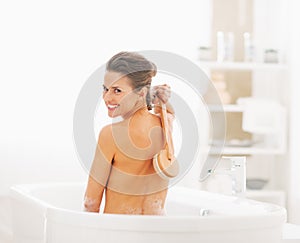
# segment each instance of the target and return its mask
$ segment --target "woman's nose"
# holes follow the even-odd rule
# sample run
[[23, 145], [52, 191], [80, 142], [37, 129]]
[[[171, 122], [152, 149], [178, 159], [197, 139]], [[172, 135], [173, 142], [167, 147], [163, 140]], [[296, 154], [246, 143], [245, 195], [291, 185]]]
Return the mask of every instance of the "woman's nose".
[[112, 95], [110, 91], [107, 91], [103, 93], [103, 99], [106, 103], [107, 102], [112, 100]]

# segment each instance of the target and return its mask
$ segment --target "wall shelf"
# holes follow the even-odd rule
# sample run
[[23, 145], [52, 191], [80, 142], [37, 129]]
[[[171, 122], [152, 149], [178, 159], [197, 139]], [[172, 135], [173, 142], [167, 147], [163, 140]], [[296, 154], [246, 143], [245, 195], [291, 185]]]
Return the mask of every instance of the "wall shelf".
[[204, 69], [225, 70], [232, 70], [236, 71], [240, 70], [249, 71], [264, 69], [262, 70], [277, 70], [277, 71], [281, 70], [285, 70], [287, 69], [287, 65], [286, 64], [274, 63], [268, 63], [248, 62], [226, 62], [206, 61], [196, 61], [196, 64], [200, 67]]
[[227, 105], [208, 105], [208, 110], [211, 112], [243, 112], [245, 108], [243, 105], [229, 104]]
[[[289, 160], [288, 153], [288, 146], [289, 98], [289, 77], [288, 72], [290, 68], [286, 48], [279, 40], [284, 37], [278, 28], [267, 32], [268, 24], [262, 20], [265, 15], [276, 20], [276, 16], [269, 11], [269, 6], [262, 4], [248, 4], [253, 7], [253, 12], [247, 11], [248, 22], [241, 28], [233, 18], [229, 19], [219, 10], [226, 4], [221, 1], [213, 9], [213, 18], [217, 18], [212, 25], [212, 41], [208, 44], [211, 48], [210, 57], [214, 60], [195, 60], [194, 64], [202, 70], [215, 87], [207, 90], [206, 100], [212, 127], [211, 138], [208, 142], [208, 158], [212, 160], [223, 155], [242, 156], [247, 157], [247, 178], [268, 179], [268, 186], [262, 190], [247, 190], [246, 196], [252, 199], [285, 205], [285, 193], [283, 189], [288, 187], [282, 178], [282, 170], [286, 174], [286, 164]], [[236, 37], [233, 44], [233, 56], [228, 55], [226, 42], [217, 38], [217, 33], [221, 28], [224, 33], [232, 31]], [[247, 56], [245, 43], [242, 34], [247, 28], [249, 32], [254, 49], [250, 59], [258, 61], [248, 62], [241, 61]], [[203, 185], [205, 189], [214, 191], [222, 191], [222, 179], [216, 179]], [[273, 59], [268, 59], [266, 48], [275, 48], [278, 52]], [[215, 59], [220, 52], [225, 52], [224, 59], [234, 61], [224, 61], [220, 62]], [[280, 63], [265, 63], [264, 60], [278, 60]], [[222, 160], [218, 167], [227, 166], [227, 161]], [[214, 95], [217, 91], [219, 100]], [[270, 43], [266, 46], [266, 38]], [[223, 25], [225, 20], [227, 28]], [[220, 105], [217, 101], [225, 103]], [[219, 122], [224, 122], [221, 127]], [[271, 191], [267, 189], [275, 189]]]
[[[264, 146], [260, 146], [256, 145], [258, 146], [244, 147], [224, 147], [221, 153], [223, 155], [280, 155], [285, 153], [285, 149], [281, 148], [272, 148]], [[220, 153], [220, 148], [211, 147], [210, 154], [213, 155], [219, 155]]]

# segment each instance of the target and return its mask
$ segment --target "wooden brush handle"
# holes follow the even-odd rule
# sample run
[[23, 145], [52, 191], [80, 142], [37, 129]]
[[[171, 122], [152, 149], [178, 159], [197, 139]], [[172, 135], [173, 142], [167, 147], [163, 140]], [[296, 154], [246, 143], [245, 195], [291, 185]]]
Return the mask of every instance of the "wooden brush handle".
[[172, 140], [170, 136], [171, 134], [169, 132], [169, 126], [167, 117], [167, 113], [166, 104], [165, 104], [161, 102], [161, 115], [162, 127], [163, 131], [166, 141], [166, 146], [167, 154], [169, 159], [172, 159], [173, 155], [173, 147]]

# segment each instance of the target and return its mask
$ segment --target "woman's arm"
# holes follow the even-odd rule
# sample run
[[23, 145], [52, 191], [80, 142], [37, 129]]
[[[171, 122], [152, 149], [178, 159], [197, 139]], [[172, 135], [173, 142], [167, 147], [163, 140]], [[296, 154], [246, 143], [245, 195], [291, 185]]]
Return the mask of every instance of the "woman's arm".
[[85, 211], [92, 212], [99, 212], [104, 190], [106, 186], [109, 177], [111, 166], [114, 156], [115, 152], [115, 148], [113, 139], [112, 135], [111, 126], [106, 126], [100, 132], [96, 149], [94, 158], [90, 172], [86, 190], [84, 200], [84, 207]]

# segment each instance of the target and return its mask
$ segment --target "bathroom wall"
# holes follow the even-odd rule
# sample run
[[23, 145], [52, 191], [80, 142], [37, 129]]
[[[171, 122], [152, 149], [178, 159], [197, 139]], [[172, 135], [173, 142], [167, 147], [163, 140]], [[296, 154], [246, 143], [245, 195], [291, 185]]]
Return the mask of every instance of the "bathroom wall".
[[[288, 64], [288, 74], [286, 78], [281, 81], [277, 95], [281, 103], [288, 107], [288, 123], [289, 138], [287, 155], [275, 158], [272, 169], [273, 179], [272, 183], [286, 192], [286, 204], [288, 211], [288, 220], [292, 223], [300, 224], [300, 218], [299, 182], [299, 163], [298, 159], [299, 143], [299, 114], [297, 107], [299, 103], [297, 90], [299, 90], [299, 80], [298, 76], [299, 58], [299, 33], [296, 26], [299, 21], [299, 1], [295, 0], [286, 1], [282, 0], [255, 0], [255, 18], [254, 27], [256, 38], [256, 43], [258, 55], [258, 60], [262, 60], [263, 49], [269, 48], [278, 49], [279, 53], [280, 61]], [[264, 88], [271, 90], [271, 82], [269, 86]], [[261, 95], [256, 89], [255, 92], [259, 95]]]
[[169, 0], [161, 1], [156, 0], [149, 2], [134, 0], [129, 1], [114, 0], [110, 1], [87, 1], [83, 2], [73, 1], [0, 1], [1, 40], [0, 51], [0, 104], [1, 108], [0, 119], [0, 241], [2, 233], [9, 232], [9, 224], [7, 196], [9, 187], [14, 184], [59, 181], [80, 181], [86, 179], [86, 174], [82, 169], [77, 157], [72, 136], [73, 111], [77, 96], [82, 86], [89, 76], [115, 53], [122, 50], [135, 51], [149, 49], [156, 49], [173, 52], [191, 59], [196, 59], [198, 55], [198, 46], [210, 43], [210, 0], [192, 0], [187, 2], [181, 0], [173, 1]]
[[[2, 23], [7, 23], [2, 29], [3, 35], [1, 49], [1, 82], [0, 95], [1, 111], [0, 144], [1, 148], [0, 157], [0, 190], [6, 190], [10, 184], [14, 183], [44, 181], [55, 179], [59, 180], [83, 178], [74, 148], [72, 133], [72, 119], [75, 102], [81, 87], [90, 75], [111, 56], [120, 50], [130, 50], [159, 49], [173, 52], [192, 59], [196, 59], [198, 46], [210, 42], [210, 0], [203, 0], [199, 9], [198, 2], [194, 0], [187, 5], [184, 1], [166, 1], [162, 2], [154, 1], [148, 5], [143, 4], [139, 1], [133, 1], [129, 3], [122, 1], [111, 1], [100, 4], [96, 1], [89, 1], [84, 4], [69, 2], [52, 1], [48, 3], [33, 2], [27, 3], [20, 1], [17, 8], [11, 3], [2, 3], [0, 17]], [[66, 170], [73, 173], [66, 174]]]
[[[53, 1], [46, 3], [33, 2], [28, 4], [20, 1], [17, 9], [13, 3], [1, 3], [1, 23], [8, 23], [3, 28], [3, 35], [1, 49], [1, 87], [0, 91], [1, 115], [0, 140], [1, 186], [2, 190], [9, 185], [8, 180], [20, 182], [50, 180], [56, 174], [58, 179], [64, 179], [65, 173], [60, 174], [59, 170], [78, 168], [72, 137], [72, 115], [77, 96], [81, 87], [92, 72], [118, 51], [127, 50], [159, 49], [174, 52], [192, 59], [196, 59], [198, 45], [210, 41], [210, 0], [202, 0], [200, 9], [197, 1], [190, 1], [188, 5], [183, 1], [166, 1], [162, 2], [154, 1], [148, 5], [143, 4], [139, 1], [133, 1], [129, 3], [121, 1], [112, 1], [100, 4], [96, 1], [89, 1], [84, 4]], [[48, 179], [42, 175], [52, 173]], [[28, 172], [29, 177], [24, 180], [17, 178], [25, 178]]]
[[289, 15], [288, 14], [287, 20], [288, 24], [281, 23], [286, 26], [288, 30], [287, 41], [288, 59], [290, 66], [290, 95], [289, 93], [290, 101], [290, 122], [289, 126], [290, 136], [289, 138], [290, 154], [289, 158], [290, 162], [288, 173], [288, 178], [287, 183], [288, 185], [289, 199], [288, 203], [289, 207], [289, 218], [291, 222], [296, 224], [300, 224], [300, 192], [299, 187], [300, 183], [300, 179], [299, 175], [300, 171], [299, 154], [300, 136], [300, 117], [299, 110], [300, 98], [299, 94], [300, 86], [299, 74], [300, 58], [299, 60], [300, 48], [299, 44], [300, 42], [300, 33], [298, 25], [300, 21], [300, 17], [299, 13], [300, 5], [299, 1], [295, 0], [290, 0], [287, 6]]

